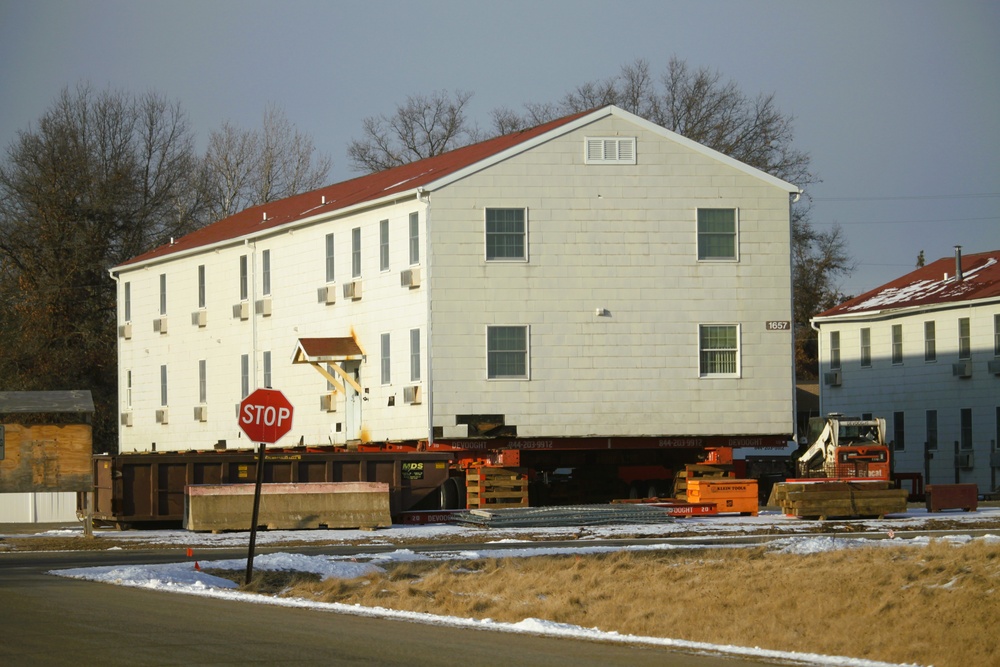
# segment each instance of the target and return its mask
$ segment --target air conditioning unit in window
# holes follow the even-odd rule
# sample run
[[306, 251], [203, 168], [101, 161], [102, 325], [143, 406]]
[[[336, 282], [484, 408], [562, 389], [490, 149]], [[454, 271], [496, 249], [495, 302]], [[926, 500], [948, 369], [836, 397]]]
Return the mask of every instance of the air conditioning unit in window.
[[406, 386], [403, 390], [403, 399], [406, 404], [421, 404], [421, 387], [417, 385], [413, 386]]
[[132, 323], [126, 323], [119, 326], [119, 337], [127, 340], [132, 338]]
[[121, 425], [124, 426], [129, 427], [133, 426], [133, 415], [131, 411], [126, 412], [121, 412]]
[[168, 424], [168, 408], [162, 408], [155, 411], [155, 419], [156, 423], [163, 424]]
[[203, 310], [199, 310], [192, 313], [192, 324], [199, 327], [205, 327], [207, 324], [207, 311]]
[[343, 295], [345, 298], [349, 298], [353, 300], [359, 300], [362, 296], [362, 285], [360, 279], [343, 284]]
[[972, 361], [963, 361], [952, 364], [953, 376], [963, 378], [967, 378], [972, 376]]
[[161, 316], [154, 319], [153, 322], [153, 331], [163, 334], [167, 333], [167, 316]]
[[840, 370], [837, 370], [824, 373], [824, 384], [828, 386], [841, 386], [842, 378]]
[[327, 412], [335, 412], [337, 408], [337, 394], [332, 392], [320, 396], [320, 409]]
[[974, 451], [962, 451], [957, 454], [955, 458], [955, 466], [962, 469], [972, 469], [974, 466]]
[[332, 304], [336, 302], [336, 285], [329, 285], [318, 288], [318, 303]]
[[199, 405], [194, 407], [194, 420], [201, 422], [206, 422], [208, 415], [207, 409], [207, 405]]
[[990, 374], [1000, 375], [1000, 360], [993, 361], [988, 361], [988, 370]]
[[241, 301], [241, 302], [233, 305], [233, 317], [241, 320], [245, 320], [249, 319], [250, 312], [249, 307], [249, 302], [245, 301]]
[[414, 268], [402, 271], [400, 275], [401, 279], [401, 286], [404, 287], [415, 288], [420, 286], [421, 277], [419, 268]]
[[267, 296], [255, 302], [255, 312], [265, 317], [271, 316], [272, 310], [272, 300], [270, 296]]

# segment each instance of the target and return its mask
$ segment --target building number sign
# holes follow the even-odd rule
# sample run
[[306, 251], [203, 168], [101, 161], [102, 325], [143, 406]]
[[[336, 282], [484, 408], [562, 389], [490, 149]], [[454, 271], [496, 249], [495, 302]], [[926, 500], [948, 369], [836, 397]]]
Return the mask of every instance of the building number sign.
[[783, 331], [790, 330], [790, 321], [768, 321], [764, 324], [767, 331]]

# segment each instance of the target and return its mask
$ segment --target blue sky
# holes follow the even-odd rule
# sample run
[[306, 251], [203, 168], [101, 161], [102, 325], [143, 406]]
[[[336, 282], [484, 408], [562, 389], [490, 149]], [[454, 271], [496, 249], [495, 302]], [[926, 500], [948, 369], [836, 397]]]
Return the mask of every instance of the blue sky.
[[911, 270], [921, 249], [930, 260], [952, 255], [956, 243], [967, 253], [1000, 249], [1000, 2], [838, 1], [834, 2], [621, 0], [363, 1], [172, 0], [168, 2], [105, 0], [0, 0], [0, 144], [4, 149], [45, 112], [62, 88], [83, 82], [139, 93], [150, 89], [182, 104], [200, 141], [225, 121], [257, 128], [266, 105], [273, 102], [334, 161], [331, 183], [354, 176], [346, 157], [347, 142], [360, 136], [363, 117], [392, 112], [409, 95], [441, 90], [475, 92], [470, 117], [487, 126], [490, 108], [556, 100], [578, 84], [615, 75], [622, 65], [643, 57], [660, 73], [672, 55], [716, 70], [752, 95], [774, 92], [780, 109], [795, 117], [795, 145], [812, 156], [812, 168], [822, 181], [809, 188], [817, 228], [841, 224], [858, 267], [840, 286], [850, 295], [869, 290]]

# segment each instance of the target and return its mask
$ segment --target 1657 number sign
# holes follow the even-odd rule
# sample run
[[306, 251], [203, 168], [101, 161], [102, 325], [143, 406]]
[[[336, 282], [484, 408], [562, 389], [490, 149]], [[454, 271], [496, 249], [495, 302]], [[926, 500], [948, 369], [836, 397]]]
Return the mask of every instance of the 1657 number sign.
[[790, 329], [790, 321], [768, 321], [764, 324], [767, 331], [785, 331]]

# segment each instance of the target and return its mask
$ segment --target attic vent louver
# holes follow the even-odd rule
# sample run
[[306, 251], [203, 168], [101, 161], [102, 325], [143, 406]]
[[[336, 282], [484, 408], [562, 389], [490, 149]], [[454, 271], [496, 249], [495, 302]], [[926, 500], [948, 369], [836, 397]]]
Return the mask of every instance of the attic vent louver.
[[636, 164], [636, 137], [586, 137], [585, 142], [585, 164]]

